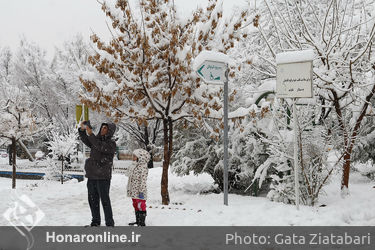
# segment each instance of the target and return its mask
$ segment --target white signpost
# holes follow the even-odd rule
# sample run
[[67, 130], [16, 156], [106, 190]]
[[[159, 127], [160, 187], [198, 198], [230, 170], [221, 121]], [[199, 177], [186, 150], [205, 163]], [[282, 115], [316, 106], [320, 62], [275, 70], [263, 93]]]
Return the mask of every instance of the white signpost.
[[209, 84], [224, 85], [224, 172], [223, 176], [224, 194], [224, 205], [228, 205], [228, 64], [229, 58], [224, 54], [217, 52], [203, 51], [195, 58], [193, 68], [196, 72], [199, 77], [205, 82]]
[[289, 63], [277, 64], [277, 75], [276, 96], [280, 98], [312, 98], [312, 60], [307, 62], [301, 62]]
[[307, 50], [305, 51], [297, 51], [281, 53], [276, 55], [277, 70], [276, 95], [279, 98], [292, 98], [294, 129], [294, 157], [295, 195], [297, 211], [299, 208], [299, 181], [298, 174], [299, 168], [298, 153], [299, 149], [298, 132], [298, 118], [296, 104], [298, 98], [312, 98], [312, 63], [314, 56], [313, 50]]

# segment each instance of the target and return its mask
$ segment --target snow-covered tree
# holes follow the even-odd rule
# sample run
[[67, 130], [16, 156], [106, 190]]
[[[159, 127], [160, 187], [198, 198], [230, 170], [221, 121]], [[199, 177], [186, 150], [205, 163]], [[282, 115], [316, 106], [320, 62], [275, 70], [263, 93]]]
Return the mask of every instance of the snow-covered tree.
[[49, 141], [47, 142], [48, 148], [50, 152], [49, 154], [51, 157], [52, 161], [49, 165], [49, 167], [52, 168], [50, 171], [51, 172], [57, 171], [58, 167], [53, 161], [57, 161], [58, 160], [62, 162], [59, 168], [61, 170], [60, 175], [61, 173], [61, 184], [63, 184], [64, 176], [64, 167], [66, 163], [66, 159], [70, 159], [73, 155], [75, 151], [78, 144], [76, 128], [72, 127], [68, 132], [60, 131], [55, 129], [51, 131], [49, 137]]
[[155, 153], [157, 146], [156, 144], [159, 143], [160, 144], [158, 139], [161, 131], [160, 126], [160, 120], [153, 121], [149, 121], [147, 125], [146, 124], [140, 125], [137, 123], [133, 123], [130, 121], [121, 120], [119, 123], [119, 127], [125, 131], [133, 138], [138, 142], [139, 147], [143, 148], [149, 152], [151, 156], [150, 160], [148, 164], [148, 168], [153, 168], [153, 157]]
[[30, 106], [35, 112], [39, 112], [52, 123], [55, 112], [60, 107], [58, 103], [58, 98], [55, 97], [54, 87], [50, 82], [50, 73], [47, 59], [46, 58], [46, 52], [36, 44], [28, 41], [23, 37], [20, 42], [20, 45], [17, 51], [13, 62], [15, 71], [14, 80], [18, 87], [29, 96], [32, 106]]
[[0, 70], [1, 74], [0, 83], [0, 137], [8, 139], [12, 141], [13, 161], [13, 173], [12, 188], [16, 188], [15, 176], [16, 172], [16, 143], [20, 140], [31, 140], [46, 129], [46, 124], [43, 118], [37, 116], [37, 113], [30, 109], [31, 105], [31, 100], [29, 99], [29, 95], [16, 86], [14, 82], [14, 74], [11, 62], [11, 53], [7, 50], [6, 53], [1, 53], [7, 57], [1, 57], [1, 61]]
[[[140, 124], [145, 124], [149, 120], [158, 119], [162, 121], [164, 144], [164, 156], [161, 188], [162, 204], [169, 204], [168, 181], [168, 171], [173, 145], [173, 124], [182, 119], [187, 119], [194, 123], [202, 122], [204, 117], [208, 117], [218, 113], [221, 109], [221, 100], [222, 90], [217, 87], [210, 87], [199, 81], [192, 70], [193, 60], [202, 50], [214, 50], [225, 53], [233, 47], [240, 34], [239, 30], [246, 19], [245, 12], [229, 20], [222, 20], [222, 0], [218, 5], [216, 0], [210, 0], [206, 9], [199, 9], [188, 19], [180, 18], [177, 14], [173, 1], [139, 0], [139, 8], [132, 8], [127, 0], [117, 0], [114, 4], [106, 0], [102, 5], [102, 9], [111, 20], [113, 29], [113, 39], [108, 43], [104, 43], [95, 33], [91, 38], [96, 45], [97, 53], [89, 58], [89, 62], [101, 73], [108, 77], [109, 81], [101, 82], [94, 78], [92, 74], [84, 74], [81, 79], [84, 86], [92, 95], [83, 95], [83, 102], [96, 111], [104, 110], [109, 115], [119, 120], [123, 117], [131, 118]], [[212, 131], [218, 134], [221, 129], [217, 128]]]
[[84, 71], [95, 71], [95, 69], [89, 64], [87, 60], [90, 53], [90, 49], [89, 45], [85, 43], [81, 35], [77, 35], [70, 41], [65, 41], [62, 48], [56, 48], [54, 57], [50, 65], [51, 74], [50, 76], [54, 91], [60, 107], [58, 114], [54, 118], [61, 129], [68, 134], [72, 124], [75, 124], [75, 108], [77, 104], [80, 104], [79, 94], [83, 87], [79, 79], [79, 75]]
[[6, 47], [5, 48], [1, 48], [0, 46], [0, 77], [1, 83], [9, 83], [11, 80], [12, 74], [14, 69], [12, 63], [12, 53], [10, 49]]
[[[249, 79], [256, 79], [255, 75], [259, 74], [263, 78], [274, 78], [276, 74], [275, 55], [280, 52], [295, 50], [314, 49], [316, 56], [314, 63], [314, 91], [321, 104], [319, 124], [323, 124], [328, 116], [334, 115], [339, 128], [341, 147], [343, 157], [342, 170], [343, 174], [341, 188], [344, 196], [347, 192], [352, 152], [355, 145], [357, 136], [363, 120], [371, 105], [370, 100], [375, 92], [374, 65], [374, 38], [375, 34], [374, 11], [374, 0], [340, 0], [320, 1], [316, 0], [302, 1], [283, 1], [273, 0], [261, 2], [257, 5], [257, 15], [252, 22], [256, 30], [252, 29], [247, 41], [242, 45], [248, 49], [252, 63], [253, 75]], [[265, 46], [267, 50], [259, 50], [259, 46]]]
[[79, 38], [69, 43], [65, 43], [64, 49], [57, 49], [53, 60], [47, 59], [45, 51], [36, 44], [28, 41], [24, 38], [20, 41], [20, 45], [16, 53], [13, 61], [15, 72], [14, 81], [21, 90], [27, 93], [32, 102], [30, 107], [48, 120], [50, 123], [64, 131], [68, 132], [70, 128], [75, 122], [75, 105], [79, 103], [79, 91], [82, 87], [78, 77], [81, 66], [86, 71], [88, 64], [84, 65], [83, 61], [87, 60], [87, 55], [85, 49], [85, 45]]
[[298, 133], [299, 137], [297, 141], [298, 147], [298, 170], [295, 169], [294, 160], [294, 132], [288, 123], [291, 119], [290, 114], [287, 110], [292, 108], [288, 102], [275, 100], [270, 111], [265, 115], [256, 115], [254, 121], [254, 126], [259, 128], [261, 140], [267, 145], [266, 151], [269, 156], [265, 162], [258, 167], [255, 175], [255, 179], [259, 179], [259, 186], [269, 177], [272, 181], [268, 197], [272, 200], [287, 203], [295, 203], [296, 199], [295, 194], [295, 183], [294, 172], [298, 171], [299, 179], [299, 186], [300, 198], [303, 204], [308, 205], [314, 205], [317, 201], [322, 191], [323, 186], [329, 182], [329, 178], [339, 161], [335, 164], [331, 164], [327, 162], [328, 154], [332, 148], [332, 136], [327, 135], [327, 129], [320, 125], [314, 125], [316, 109], [313, 104], [308, 104], [298, 105], [298, 121], [299, 119]]

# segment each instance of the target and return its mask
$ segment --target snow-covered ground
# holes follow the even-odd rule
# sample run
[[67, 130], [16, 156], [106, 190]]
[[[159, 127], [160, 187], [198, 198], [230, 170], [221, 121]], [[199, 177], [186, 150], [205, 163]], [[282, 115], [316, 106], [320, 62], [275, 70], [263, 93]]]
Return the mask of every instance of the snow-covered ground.
[[[340, 198], [339, 177], [334, 177], [332, 181], [325, 189], [325, 193], [315, 207], [301, 206], [298, 212], [295, 206], [272, 202], [263, 197], [254, 197], [229, 194], [229, 206], [223, 206], [223, 194], [203, 194], [213, 186], [213, 179], [208, 175], [178, 177], [170, 172], [169, 179], [169, 188], [171, 203], [168, 207], [161, 205], [160, 189], [161, 171], [160, 163], [157, 167], [149, 171], [148, 186], [149, 198], [147, 202], [148, 215], [146, 221], [146, 225], [157, 226], [212, 226], [217, 225], [222, 226], [299, 225], [307, 226], [314, 225], [325, 226], [362, 225], [375, 226], [375, 183], [357, 173], [351, 173], [350, 196], [345, 199]], [[17, 180], [17, 195], [27, 195], [46, 215], [39, 225], [48, 225], [79, 226], [88, 224], [91, 218], [87, 198], [86, 181], [80, 182], [73, 180], [63, 184], [56, 181], [32, 180]], [[126, 197], [126, 189], [127, 179], [125, 175], [114, 173], [112, 181], [111, 196], [114, 218], [116, 225], [125, 225], [134, 219], [134, 213], [130, 198]], [[5, 178], [0, 178], [0, 214], [4, 213], [8, 208], [13, 206], [12, 196], [15, 191], [11, 189], [11, 179]], [[0, 227], [10, 224], [0, 215]], [[116, 165], [126, 165], [131, 163], [118, 161]], [[324, 203], [326, 207], [319, 207]]]

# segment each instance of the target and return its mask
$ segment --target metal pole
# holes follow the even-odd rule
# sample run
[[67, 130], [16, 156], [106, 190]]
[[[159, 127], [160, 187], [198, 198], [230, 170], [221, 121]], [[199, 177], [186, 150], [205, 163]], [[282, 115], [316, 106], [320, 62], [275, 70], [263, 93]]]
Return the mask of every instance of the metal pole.
[[225, 73], [224, 92], [224, 205], [228, 205], [228, 72], [229, 70], [228, 65]]
[[298, 153], [299, 148], [298, 141], [299, 141], [298, 136], [299, 131], [298, 130], [298, 118], [296, 105], [297, 101], [297, 98], [294, 98], [293, 101], [293, 108], [294, 134], [294, 167], [295, 187], [295, 201], [297, 210], [299, 210], [299, 181], [298, 172], [299, 168]]

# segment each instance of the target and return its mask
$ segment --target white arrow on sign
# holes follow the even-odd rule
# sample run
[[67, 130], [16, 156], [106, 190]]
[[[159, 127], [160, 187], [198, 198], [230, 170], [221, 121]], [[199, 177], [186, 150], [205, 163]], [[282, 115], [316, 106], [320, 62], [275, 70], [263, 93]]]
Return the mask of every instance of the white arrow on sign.
[[196, 71], [198, 75], [204, 82], [214, 84], [223, 84], [226, 80], [225, 72], [226, 72], [227, 67], [226, 63], [222, 62], [205, 60], [198, 68], [197, 71]]

